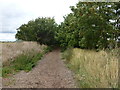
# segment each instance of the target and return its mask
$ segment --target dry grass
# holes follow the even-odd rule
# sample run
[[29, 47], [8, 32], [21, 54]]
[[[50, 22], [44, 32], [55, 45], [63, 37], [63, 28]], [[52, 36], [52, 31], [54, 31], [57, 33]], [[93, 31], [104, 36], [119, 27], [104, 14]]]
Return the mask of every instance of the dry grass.
[[[1, 75], [2, 73], [2, 44], [0, 44], [0, 77]], [[2, 87], [2, 78], [1, 76], [0, 78], [0, 90]]]
[[3, 61], [1, 66], [3, 66], [2, 69], [2, 76], [5, 77], [13, 74], [14, 73], [15, 73], [21, 70], [29, 71], [36, 65], [38, 60], [40, 60], [43, 55], [48, 51], [47, 48], [48, 47], [44, 45], [40, 45], [36, 43], [38, 42], [8, 42], [10, 43], [6, 42], [8, 43], [0, 43], [1, 46], [2, 44], [2, 55], [1, 53], [2, 61]]
[[2, 59], [3, 63], [7, 61], [7, 60], [11, 60], [19, 55], [23, 53], [31, 51], [30, 52], [32, 51], [33, 52], [41, 52], [45, 46], [44, 45], [40, 45], [35, 42], [13, 42], [15, 43], [10, 42], [9, 43], [0, 43], [0, 46], [2, 44]]
[[97, 52], [88, 50], [84, 50], [76, 48], [74, 49], [69, 50], [64, 53], [64, 57], [65, 57], [68, 64], [68, 67], [74, 71], [75, 72], [75, 76], [78, 81], [78, 83], [79, 87], [84, 88], [117, 88], [118, 86], [118, 57], [120, 52], [117, 50], [113, 50], [108, 53], [108, 52], [103, 51]]
[[2, 65], [2, 44], [0, 42], [0, 68]]

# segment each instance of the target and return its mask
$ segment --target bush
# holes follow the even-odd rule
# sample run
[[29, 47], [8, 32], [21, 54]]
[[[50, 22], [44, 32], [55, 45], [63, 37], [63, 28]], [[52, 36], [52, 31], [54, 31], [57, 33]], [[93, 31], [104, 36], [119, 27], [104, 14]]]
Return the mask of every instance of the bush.
[[19, 40], [32, 41], [36, 41], [40, 43], [40, 44], [51, 45], [49, 46], [53, 45], [56, 45], [57, 43], [54, 37], [55, 36], [55, 32], [56, 32], [58, 28], [57, 29], [57, 24], [56, 24], [54, 19], [52, 18], [38, 18], [34, 20], [29, 21], [27, 24], [25, 24], [21, 25], [17, 30], [18, 30], [16, 36], [17, 39]]

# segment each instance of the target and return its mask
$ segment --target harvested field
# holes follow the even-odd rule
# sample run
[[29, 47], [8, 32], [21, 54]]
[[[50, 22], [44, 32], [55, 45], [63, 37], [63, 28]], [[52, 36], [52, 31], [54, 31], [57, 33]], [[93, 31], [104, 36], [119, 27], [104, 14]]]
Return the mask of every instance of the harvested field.
[[35, 42], [14, 42], [16, 43], [11, 42], [10, 43], [0, 43], [0, 46], [2, 44], [2, 62], [7, 62], [5, 61], [10, 60], [21, 54], [25, 52], [33, 51], [37, 52], [41, 52], [45, 46], [46, 45], [40, 45]]

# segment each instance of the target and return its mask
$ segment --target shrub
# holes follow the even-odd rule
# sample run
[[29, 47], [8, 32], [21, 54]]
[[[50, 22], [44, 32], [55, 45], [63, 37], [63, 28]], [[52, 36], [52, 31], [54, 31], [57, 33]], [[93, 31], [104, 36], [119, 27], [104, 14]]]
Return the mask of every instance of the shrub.
[[32, 41], [36, 41], [40, 43], [40, 44], [51, 45], [56, 45], [57, 43], [54, 37], [55, 35], [56, 30], [57, 32], [57, 24], [55, 22], [54, 18], [38, 18], [34, 20], [29, 21], [27, 24], [25, 24], [21, 25], [17, 30], [18, 30], [16, 36], [17, 39], [19, 40]]

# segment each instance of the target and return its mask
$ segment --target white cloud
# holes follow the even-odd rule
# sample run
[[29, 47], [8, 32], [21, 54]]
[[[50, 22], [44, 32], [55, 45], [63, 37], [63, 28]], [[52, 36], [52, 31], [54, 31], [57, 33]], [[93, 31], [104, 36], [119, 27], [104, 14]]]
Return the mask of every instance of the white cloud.
[[34, 19], [38, 17], [54, 17], [57, 23], [59, 23], [63, 21], [63, 16], [64, 16], [72, 11], [70, 9], [69, 7], [71, 6], [75, 6], [75, 4], [79, 1], [77, 0], [0, 0], [0, 32], [16, 32], [16, 29], [22, 24], [26, 23], [30, 20]]
[[15, 38], [15, 34], [13, 33], [0, 33], [0, 41], [15, 41], [16, 39]]

